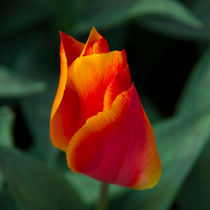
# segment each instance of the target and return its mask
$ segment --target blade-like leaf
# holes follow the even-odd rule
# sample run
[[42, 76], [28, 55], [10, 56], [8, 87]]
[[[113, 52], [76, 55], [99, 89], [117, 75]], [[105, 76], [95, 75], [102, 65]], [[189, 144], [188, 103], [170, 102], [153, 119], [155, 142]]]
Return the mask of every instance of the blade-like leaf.
[[210, 47], [208, 47], [208, 48], [202, 57], [199, 61], [195, 66], [192, 72], [181, 97], [177, 107], [177, 112], [181, 114], [182, 113], [183, 114], [195, 112], [201, 112], [204, 110], [209, 110], [210, 108]]
[[[178, 194], [177, 198], [176, 199], [176, 203], [178, 207], [179, 210], [183, 210], [188, 209], [192, 210], [203, 209], [209, 209], [210, 203], [209, 197], [210, 193], [209, 181], [210, 173], [210, 157], [209, 153], [210, 149], [210, 137], [200, 157], [189, 176], [188, 177], [185, 182]], [[192, 198], [196, 198], [197, 199], [192, 199]]]
[[13, 125], [14, 118], [14, 114], [12, 110], [8, 107], [2, 107], [0, 110], [0, 145], [3, 146], [7, 146], [9, 147], [13, 145], [12, 127]]
[[2, 66], [0, 66], [0, 97], [10, 98], [13, 97], [21, 97], [40, 92], [44, 91], [46, 88], [46, 86], [44, 82], [37, 82], [32, 80], [32, 79], [24, 77], [25, 76], [16, 75], [8, 70], [6, 67]]
[[[59, 59], [55, 53], [54, 55], [54, 51], [59, 46], [53, 46], [54, 42], [50, 43], [50, 48], [45, 46], [49, 39], [49, 34], [44, 35], [39, 33], [35, 35], [37, 36], [37, 40], [34, 40], [34, 37], [26, 43], [29, 45], [20, 53], [15, 64], [15, 71], [22, 75], [29, 75], [35, 78], [46, 81], [47, 86], [47, 90], [39, 94], [33, 95], [27, 97], [21, 98], [20, 104], [24, 119], [28, 127], [30, 134], [33, 139], [33, 144], [32, 151], [38, 158], [43, 159], [48, 159], [50, 163], [54, 162], [54, 158], [58, 150], [53, 147], [49, 135], [49, 126], [50, 112], [53, 101], [53, 97], [55, 96], [57, 85], [59, 77]], [[34, 42], [31, 44], [32, 40]], [[30, 68], [30, 71], [27, 70]]]
[[190, 4], [191, 8], [190, 8], [194, 15], [199, 19], [202, 24], [202, 27], [198, 28], [194, 28], [189, 25], [190, 24], [187, 25], [180, 21], [178, 21], [174, 19], [166, 17], [155, 16], [151, 17], [146, 17], [141, 19], [137, 19], [136, 22], [139, 25], [144, 27], [151, 28], [150, 29], [166, 35], [178, 38], [190, 40], [210, 40], [210, 26], [209, 22], [210, 16], [210, 0], [205, 0], [207, 1], [197, 1], [196, 4]]
[[0, 200], [1, 208], [3, 208], [3, 210], [20, 210], [17, 206], [16, 202], [14, 200], [9, 189], [7, 188], [9, 187], [4, 187], [3, 190], [0, 191]]
[[0, 147], [0, 170], [4, 175], [7, 180], [12, 191], [21, 209], [30, 210], [49, 210], [67, 210], [71, 209], [78, 210], [86, 209], [82, 201], [77, 193], [61, 175], [57, 172], [49, 168], [43, 164], [36, 160], [16, 150], [4, 147]]
[[209, 137], [210, 133], [209, 127], [210, 123], [210, 112], [208, 113], [203, 113], [203, 115], [197, 114], [193, 114], [185, 116], [178, 116], [168, 120], [162, 122], [155, 126], [155, 132], [159, 151], [162, 162], [162, 175], [159, 184], [154, 188], [150, 190], [146, 191], [140, 191], [132, 192], [126, 196], [123, 202], [121, 202], [121, 209], [127, 209], [134, 210], [138, 209], [151, 210], [164, 210], [169, 208], [182, 184], [201, 152]]
[[149, 119], [150, 119], [150, 121], [152, 124], [163, 119], [163, 116], [162, 115], [151, 99], [145, 97], [141, 97], [141, 101]]
[[[7, 107], [4, 107], [0, 109], [0, 145], [8, 147], [13, 146], [13, 142], [12, 129], [14, 118], [14, 114], [11, 109]], [[3, 188], [3, 185], [5, 180], [4, 179], [4, 178], [0, 171], [0, 192]]]
[[[179, 114], [183, 114], [195, 112], [201, 112], [204, 110], [210, 110], [210, 47], [208, 47], [204, 55], [200, 60], [195, 66], [191, 75], [187, 83], [181, 98], [177, 107], [177, 111]], [[210, 157], [209, 153], [210, 147], [210, 142], [208, 142], [201, 156], [197, 162], [192, 172], [186, 181], [181, 190], [178, 196], [177, 201], [180, 209], [207, 209], [210, 205], [209, 194], [210, 196], [210, 189], [208, 183], [207, 185], [210, 175], [210, 163], [209, 165]], [[192, 199], [192, 197], [198, 198], [200, 199]]]
[[76, 23], [71, 30], [78, 32], [84, 32], [89, 29], [90, 24], [98, 28], [103, 27], [110, 27], [138, 17], [151, 15], [168, 16], [174, 19], [193, 27], [200, 27], [201, 25], [200, 21], [183, 5], [180, 2], [172, 0], [138, 0], [136, 1], [125, 1], [112, 7], [107, 7], [102, 10], [98, 9], [99, 10], [95, 9], [95, 12], [89, 13], [88, 12], [88, 16], [84, 17]]

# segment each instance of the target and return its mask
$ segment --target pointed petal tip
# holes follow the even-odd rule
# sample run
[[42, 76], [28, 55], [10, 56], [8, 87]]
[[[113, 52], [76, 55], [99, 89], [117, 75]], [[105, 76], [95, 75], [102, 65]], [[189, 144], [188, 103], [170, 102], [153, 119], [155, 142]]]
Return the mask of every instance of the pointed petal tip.
[[140, 181], [136, 183], [132, 186], [131, 187], [136, 190], [144, 190], [153, 188], [159, 184], [157, 183], [159, 183], [162, 172], [161, 167], [161, 163], [159, 160], [160, 166], [159, 164], [159, 168], [156, 172], [145, 179], [144, 184], [141, 179]]
[[96, 29], [93, 25], [90, 33], [94, 32], [95, 34], [95, 32], [98, 33], [97, 29]]
[[68, 37], [72, 37], [70, 36], [64, 32], [59, 30], [58, 32], [60, 36], [60, 37], [62, 41], [62, 38]]

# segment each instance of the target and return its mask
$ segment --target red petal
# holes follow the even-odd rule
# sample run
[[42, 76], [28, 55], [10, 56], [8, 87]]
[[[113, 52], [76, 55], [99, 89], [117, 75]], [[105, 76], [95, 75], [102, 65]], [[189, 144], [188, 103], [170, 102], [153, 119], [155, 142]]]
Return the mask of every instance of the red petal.
[[52, 142], [55, 146], [64, 151], [65, 151], [70, 140], [74, 133], [77, 131], [78, 127], [77, 121], [80, 111], [80, 106], [78, 97], [77, 92], [73, 91], [71, 87], [66, 87], [62, 98], [61, 102], [56, 110], [56, 112], [51, 116], [50, 125], [50, 134]]
[[158, 182], [161, 172], [161, 164], [157, 150], [153, 130], [140, 102], [137, 91], [133, 85], [128, 91], [125, 91], [120, 94], [113, 103], [111, 109], [101, 112], [87, 120], [86, 124], [72, 137], [67, 149], [67, 159], [69, 167], [73, 170], [87, 175], [104, 182], [109, 182], [124, 186], [140, 189], [150, 188]]
[[99, 34], [95, 28], [93, 27], [91, 31], [88, 39], [82, 53], [81, 52], [81, 56], [91, 55], [94, 54], [98, 54], [105, 53], [109, 52], [109, 47], [107, 42], [103, 37], [103, 36]]
[[52, 107], [50, 125], [50, 131], [51, 139], [54, 145], [60, 149], [65, 150], [70, 139], [73, 134], [76, 130], [76, 125], [75, 121], [79, 112], [79, 102], [78, 97], [76, 93], [70, 86], [66, 87], [67, 81], [68, 68], [74, 60], [80, 55], [83, 48], [84, 44], [77, 41], [71, 37], [60, 31], [61, 38], [60, 53], [60, 66], [61, 70], [60, 75], [60, 79], [55, 99]]
[[[113, 102], [118, 95], [122, 92], [128, 89], [131, 85], [131, 81], [129, 69], [128, 64], [127, 64], [116, 73], [114, 78], [109, 85], [105, 93], [104, 100], [104, 110], [109, 109], [110, 109]], [[125, 61], [126, 59], [126, 55], [124, 50], [122, 51], [124, 58]]]
[[[85, 45], [85, 44], [78, 41], [63, 32], [60, 32], [61, 40], [60, 54], [64, 53], [65, 58], [66, 56], [67, 62], [67, 67], [69, 67], [76, 58], [79, 57]], [[62, 61], [62, 54], [61, 56], [61, 63]]]
[[103, 110], [103, 105], [105, 92], [107, 88], [110, 83], [115, 77], [116, 73], [127, 70], [129, 75], [129, 71], [127, 67], [127, 62], [123, 52], [118, 51], [114, 51], [109, 53], [103, 54], [96, 54], [89, 56], [81, 57], [74, 62], [71, 66], [69, 70], [69, 74], [68, 76], [69, 80], [69, 84], [73, 86], [79, 97], [80, 103], [80, 125], [83, 125], [88, 118], [92, 116], [97, 114], [98, 112]]

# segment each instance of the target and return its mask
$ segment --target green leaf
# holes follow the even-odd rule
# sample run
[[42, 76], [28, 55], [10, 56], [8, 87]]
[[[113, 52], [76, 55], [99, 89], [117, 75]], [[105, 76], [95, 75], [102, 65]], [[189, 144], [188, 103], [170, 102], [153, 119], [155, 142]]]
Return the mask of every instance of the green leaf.
[[12, 110], [8, 107], [2, 107], [0, 110], [0, 144], [1, 146], [5, 146], [9, 147], [13, 145], [13, 139], [12, 130], [14, 119], [14, 114]]
[[209, 46], [202, 57], [195, 66], [189, 78], [185, 88], [179, 101], [177, 108], [177, 112], [181, 114], [187, 114], [195, 112], [201, 112], [204, 110], [209, 110], [210, 108], [210, 46]]
[[[85, 203], [90, 204], [92, 204], [98, 200], [100, 191], [101, 183], [98, 181], [86, 176], [80, 174], [70, 173], [69, 172], [64, 174], [67, 180], [69, 180], [76, 189], [80, 189], [78, 193], [79, 193], [85, 202]], [[121, 195], [126, 192], [127, 192], [127, 189], [126, 188], [115, 185], [110, 185], [109, 190], [109, 198], [115, 198]]]
[[[0, 145], [8, 147], [13, 146], [12, 125], [13, 127], [14, 118], [14, 114], [11, 109], [7, 107], [4, 107], [0, 109]], [[0, 172], [0, 192], [3, 188], [3, 185], [5, 180], [2, 174]]]
[[[176, 199], [176, 203], [179, 210], [184, 210], [188, 209], [192, 210], [203, 209], [209, 209], [210, 203], [209, 197], [210, 197], [209, 179], [210, 175], [210, 157], [209, 153], [210, 147], [210, 137], [207, 145], [206, 143], [206, 145], [199, 159], [188, 177], [185, 182], [178, 194], [178, 195]], [[192, 198], [196, 198], [197, 199], [192, 199]]]
[[162, 175], [160, 181], [156, 187], [152, 189], [145, 191], [136, 191], [126, 195], [125, 199], [121, 202], [120, 206], [122, 210], [134, 210], [138, 209], [151, 210], [164, 210], [169, 208], [173, 201], [177, 193], [189, 172], [199, 156], [207, 141], [209, 137], [210, 133], [209, 127], [210, 121], [210, 112], [201, 114], [191, 113], [191, 115], [183, 116], [177, 116], [168, 120], [163, 121], [155, 126], [155, 130], [156, 140], [158, 148], [162, 163]]
[[[31, 40], [27, 40], [28, 46], [20, 52], [17, 58], [15, 65], [15, 71], [22, 75], [26, 75], [32, 77], [45, 81], [47, 85], [47, 90], [39, 94], [31, 95], [27, 97], [21, 98], [20, 104], [24, 119], [28, 127], [30, 134], [33, 139], [33, 147], [31, 148], [34, 155], [40, 159], [48, 160], [48, 163], [54, 163], [58, 150], [53, 147], [50, 140], [49, 131], [49, 127], [50, 113], [53, 101], [53, 97], [55, 96], [57, 85], [59, 78], [59, 57], [54, 53], [55, 49], [59, 49], [59, 46], [54, 46], [54, 41], [52, 44], [49, 34], [44, 34], [37, 33], [35, 41], [33, 36]], [[57, 39], [59, 36], [57, 33]], [[33, 40], [33, 44], [30, 44]]]
[[2, 66], [0, 66], [0, 97], [8, 98], [17, 97], [21, 97], [44, 91], [46, 88], [46, 86], [44, 82], [41, 82], [35, 81], [22, 75], [17, 75], [8, 70], [6, 67]]
[[189, 25], [184, 24], [184, 22], [178, 21], [174, 19], [166, 17], [155, 16], [151, 17], [147, 17], [140, 19], [139, 19], [135, 22], [139, 25], [150, 29], [166, 35], [178, 38], [190, 40], [206, 40], [206, 41], [210, 40], [210, 26], [209, 22], [210, 18], [210, 1], [208, 0], [206, 1], [197, 1], [197, 3], [196, 4], [192, 4], [189, 6], [194, 15], [199, 19], [202, 24], [202, 27], [196, 28]]
[[59, 173], [54, 170], [49, 168], [43, 164], [36, 160], [24, 154], [17, 150], [4, 147], [0, 147], [0, 169], [6, 178], [14, 196], [18, 203], [21, 209], [29, 210], [48, 210], [46, 209], [55, 210], [67, 210], [71, 209], [78, 210], [86, 209], [82, 201], [77, 193], [63, 177]]
[[3, 210], [20, 210], [17, 206], [17, 205], [13, 198], [9, 189], [7, 189], [9, 188], [5, 186], [3, 189], [3, 190], [0, 191], [0, 203], [2, 208], [3, 206]]
[[96, 7], [95, 11], [89, 12], [88, 15], [82, 18], [70, 29], [76, 32], [84, 32], [88, 30], [91, 24], [97, 28], [113, 27], [126, 21], [145, 16], [154, 15], [164, 16], [168, 16], [176, 20], [186, 24], [193, 27], [201, 27], [200, 21], [183, 5], [180, 2], [172, 0], [139, 0], [137, 1], [125, 1], [120, 4], [116, 4], [111, 7], [106, 6], [103, 10], [99, 8], [98, 10]]
[[[210, 110], [210, 46], [209, 46], [202, 57], [199, 61], [195, 66], [185, 87], [184, 91], [177, 107], [177, 111], [179, 114], [183, 114], [195, 112], [201, 112], [204, 110]], [[210, 141], [205, 147], [191, 174], [190, 175], [183, 186], [178, 196], [177, 202], [181, 210], [182, 209], [206, 209], [210, 206], [210, 202], [209, 198], [210, 194], [210, 189], [207, 183], [209, 179], [210, 175], [210, 163], [209, 165], [210, 157], [209, 153], [210, 147]], [[192, 197], [199, 197], [199, 199], [192, 199]]]
[[146, 113], [149, 119], [152, 124], [163, 119], [163, 116], [162, 115], [151, 99], [150, 99], [146, 97], [141, 97], [141, 100]]

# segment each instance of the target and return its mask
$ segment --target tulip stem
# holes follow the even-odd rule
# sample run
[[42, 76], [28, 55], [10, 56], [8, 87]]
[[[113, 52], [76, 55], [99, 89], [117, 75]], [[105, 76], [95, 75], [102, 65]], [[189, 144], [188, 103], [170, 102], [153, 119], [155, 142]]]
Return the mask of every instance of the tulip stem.
[[108, 202], [108, 190], [109, 184], [107, 183], [103, 183], [102, 181], [101, 185], [100, 194], [98, 205], [98, 206], [97, 210], [106, 210], [108, 205], [107, 206]]

